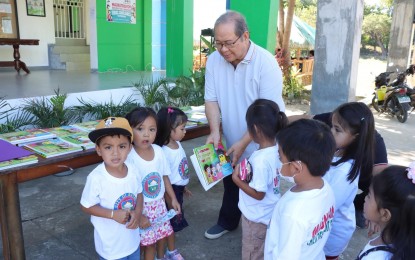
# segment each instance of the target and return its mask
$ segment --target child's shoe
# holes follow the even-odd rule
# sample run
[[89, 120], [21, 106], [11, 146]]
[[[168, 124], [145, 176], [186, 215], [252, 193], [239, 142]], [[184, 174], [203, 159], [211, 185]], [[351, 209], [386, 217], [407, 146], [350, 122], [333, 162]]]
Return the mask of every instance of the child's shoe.
[[171, 260], [184, 260], [184, 259], [177, 249], [176, 249], [172, 251], [168, 251], [168, 249], [165, 255], [165, 258]]

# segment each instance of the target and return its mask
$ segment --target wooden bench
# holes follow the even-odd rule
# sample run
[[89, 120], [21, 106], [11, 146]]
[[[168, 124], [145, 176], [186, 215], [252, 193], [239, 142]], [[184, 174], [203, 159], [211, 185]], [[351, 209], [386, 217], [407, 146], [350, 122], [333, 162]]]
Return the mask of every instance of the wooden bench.
[[0, 45], [12, 45], [14, 50], [13, 54], [14, 60], [15, 61], [0, 61], [0, 67], [14, 67], [17, 72], [20, 72], [20, 69], [23, 69], [26, 73], [30, 73], [30, 72], [26, 65], [23, 61], [20, 60], [20, 56], [19, 47], [21, 45], [39, 45], [39, 40], [35, 39], [17, 39], [1, 38], [0, 41]]

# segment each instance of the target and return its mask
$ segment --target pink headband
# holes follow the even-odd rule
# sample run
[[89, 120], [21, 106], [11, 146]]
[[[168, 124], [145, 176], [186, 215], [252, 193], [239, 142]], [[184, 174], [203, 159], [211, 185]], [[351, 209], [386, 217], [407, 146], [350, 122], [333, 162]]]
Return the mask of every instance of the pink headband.
[[169, 106], [167, 110], [168, 114], [169, 114], [174, 112], [175, 111], [171, 108]]

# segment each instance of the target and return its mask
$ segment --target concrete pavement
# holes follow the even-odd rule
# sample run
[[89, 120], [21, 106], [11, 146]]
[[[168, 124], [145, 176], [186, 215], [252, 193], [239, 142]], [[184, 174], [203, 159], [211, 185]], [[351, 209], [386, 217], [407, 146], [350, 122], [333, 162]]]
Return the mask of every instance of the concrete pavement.
[[[26, 258], [31, 260], [60, 259], [97, 259], [93, 241], [93, 229], [88, 216], [80, 210], [79, 200], [85, 183], [86, 177], [95, 165], [78, 169], [73, 175], [62, 177], [51, 176], [20, 184], [19, 189], [25, 245]], [[184, 208], [189, 227], [176, 234], [177, 246], [186, 259], [241, 259], [241, 229], [231, 232], [216, 240], [205, 239], [203, 235], [206, 229], [216, 222], [222, 196], [223, 188], [220, 183], [206, 193], [199, 183], [191, 166], [192, 177], [188, 187], [193, 193], [193, 197], [185, 199]], [[388, 151], [389, 161], [395, 164], [408, 165], [410, 161], [415, 160], [415, 113], [411, 115], [406, 123], [400, 123], [394, 118], [384, 115], [378, 115], [374, 111], [377, 128], [384, 138]], [[357, 229], [347, 249], [340, 259], [354, 259], [367, 241], [366, 230]], [[192, 153], [192, 148], [201, 145], [205, 142], [205, 137], [182, 142], [188, 156]], [[304, 110], [288, 107], [287, 114], [300, 114]], [[4, 258], [0, 251], [0, 259]]]

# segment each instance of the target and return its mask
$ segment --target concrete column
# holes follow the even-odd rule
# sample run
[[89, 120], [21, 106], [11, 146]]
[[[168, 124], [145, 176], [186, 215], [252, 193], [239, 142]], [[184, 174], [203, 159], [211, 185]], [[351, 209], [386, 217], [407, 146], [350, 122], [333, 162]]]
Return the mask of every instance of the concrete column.
[[192, 69], [193, 55], [193, 0], [169, 0], [167, 3], [166, 13], [167, 18], [166, 61], [166, 77], [175, 77], [183, 75], [189, 75]]
[[408, 64], [410, 53], [411, 40], [412, 28], [414, 16], [414, 0], [395, 0], [394, 3], [392, 22], [391, 28], [389, 49], [387, 71], [404, 71]]
[[311, 104], [311, 113], [314, 114], [332, 111], [336, 107], [343, 103], [355, 100], [358, 63], [360, 52], [361, 28], [363, 17], [363, 0], [349, 1], [351, 0], [327, 0], [318, 2], [317, 23], [315, 49], [315, 58], [312, 87]]
[[250, 34], [251, 39], [257, 44], [274, 54], [276, 43], [276, 39], [278, 16], [278, 0], [230, 0], [230, 9], [242, 13], [246, 18]]

